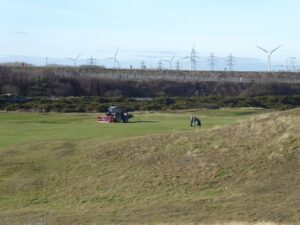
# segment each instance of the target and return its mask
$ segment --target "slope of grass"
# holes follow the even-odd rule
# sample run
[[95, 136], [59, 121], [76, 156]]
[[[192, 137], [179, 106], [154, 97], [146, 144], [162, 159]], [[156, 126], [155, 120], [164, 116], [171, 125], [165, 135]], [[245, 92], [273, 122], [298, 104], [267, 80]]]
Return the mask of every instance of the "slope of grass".
[[[232, 115], [233, 111], [213, 112], [204, 112], [202, 118], [206, 118], [205, 128], [186, 131], [186, 114], [153, 114], [137, 116], [136, 120], [149, 121], [171, 120], [167, 124], [153, 123], [145, 123], [149, 130], [138, 130], [139, 123], [133, 123], [125, 128], [114, 124], [114, 134], [119, 140], [101, 138], [91, 135], [84, 138], [65, 136], [55, 140], [56, 136], [32, 137], [21, 145], [13, 145], [9, 143], [0, 150], [0, 221], [12, 224], [24, 224], [40, 220], [48, 224], [193, 224], [233, 223], [241, 220], [241, 224], [269, 222], [292, 224], [300, 224], [300, 109], [278, 113], [271, 113], [255, 116], [250, 119], [230, 125], [237, 117]], [[32, 126], [44, 117], [36, 117], [29, 114], [27, 119]], [[53, 115], [53, 121], [68, 120], [69, 116], [61, 115]], [[10, 115], [1, 124], [14, 122]], [[79, 117], [90, 124], [82, 115], [72, 115], [71, 118]], [[65, 130], [57, 130], [62, 136]], [[218, 124], [227, 126], [214, 127]], [[153, 130], [149, 132], [151, 125]]]

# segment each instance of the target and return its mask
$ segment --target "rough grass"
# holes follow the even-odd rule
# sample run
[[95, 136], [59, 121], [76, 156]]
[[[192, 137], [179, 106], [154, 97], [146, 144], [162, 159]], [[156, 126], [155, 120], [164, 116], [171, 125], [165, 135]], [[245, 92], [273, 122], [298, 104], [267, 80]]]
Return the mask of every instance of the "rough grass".
[[[209, 128], [208, 123], [206, 128], [180, 132], [160, 132], [156, 129], [156, 134], [136, 133], [129, 138], [121, 135], [120, 141], [102, 141], [95, 138], [81, 139], [77, 142], [70, 139], [39, 139], [34, 143], [25, 143], [21, 145], [8, 145], [0, 150], [0, 221], [5, 224], [27, 224], [42, 221], [47, 224], [210, 224], [300, 224], [300, 109], [278, 113], [271, 113], [255, 116], [250, 119], [231, 125]], [[183, 115], [173, 115], [166, 114], [159, 118], [168, 119]], [[218, 118], [222, 115], [209, 115], [205, 116], [211, 119]]]

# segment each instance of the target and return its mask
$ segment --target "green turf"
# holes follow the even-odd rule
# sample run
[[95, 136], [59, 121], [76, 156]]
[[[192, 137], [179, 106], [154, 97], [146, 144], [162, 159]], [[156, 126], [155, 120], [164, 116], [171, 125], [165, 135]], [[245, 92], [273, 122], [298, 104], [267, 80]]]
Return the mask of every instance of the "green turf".
[[[96, 124], [96, 114], [49, 114], [0, 112], [0, 224], [26, 225], [30, 224], [65, 225], [126, 224], [161, 224], [169, 222], [188, 222], [193, 223], [199, 221], [233, 221], [286, 221], [293, 216], [292, 221], [297, 221], [298, 190], [297, 175], [290, 171], [298, 171], [297, 151], [299, 144], [299, 120], [298, 111], [287, 113], [286, 112], [255, 116], [269, 111], [258, 109], [222, 109], [184, 112], [134, 113], [134, 119], [129, 124]], [[204, 125], [200, 128], [190, 128], [188, 118], [190, 114], [199, 115]], [[286, 193], [278, 196], [274, 187], [281, 188], [277, 193]], [[283, 212], [283, 219], [276, 217], [279, 212]], [[243, 119], [247, 121], [225, 127]], [[277, 199], [269, 197], [270, 190]], [[218, 129], [208, 129], [216, 126], [225, 126]], [[282, 204], [274, 209], [273, 204]], [[269, 176], [276, 172], [278, 176]], [[39, 224], [36, 219], [45, 222]]]
[[[172, 113], [137, 113], [129, 124], [100, 124], [96, 123], [96, 116], [100, 114], [48, 114], [26, 113], [14, 113], [0, 112], [0, 148], [18, 144], [29, 143], [34, 141], [57, 140], [62, 140], [77, 141], [97, 138], [97, 139], [105, 141], [113, 140], [122, 138], [133, 137], [143, 135], [190, 130], [188, 119], [190, 112]], [[202, 129], [218, 125], [223, 125], [230, 124], [240, 119], [256, 114], [264, 112], [264, 110], [250, 109], [224, 109], [220, 110], [205, 110], [192, 113], [201, 117], [203, 125]]]

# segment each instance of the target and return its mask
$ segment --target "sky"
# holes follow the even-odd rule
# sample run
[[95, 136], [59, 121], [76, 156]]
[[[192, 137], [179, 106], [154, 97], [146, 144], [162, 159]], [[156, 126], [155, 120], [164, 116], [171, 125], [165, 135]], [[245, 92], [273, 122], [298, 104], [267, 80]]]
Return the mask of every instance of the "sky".
[[241, 0], [83, 0], [0, 0], [0, 61], [22, 59], [26, 56], [29, 61], [35, 59], [36, 63], [43, 64], [46, 56], [50, 61], [72, 63], [65, 60], [65, 57], [74, 57], [81, 53], [80, 63], [84, 63], [88, 57], [92, 56], [98, 59], [99, 63], [108, 65], [113, 63], [103, 58], [112, 57], [119, 46], [120, 48], [118, 59], [123, 65], [136, 64], [143, 60], [152, 64], [161, 58], [169, 59], [175, 54], [179, 57], [183, 57], [189, 54], [194, 43], [204, 66], [208, 64], [206, 59], [212, 51], [223, 62], [230, 52], [241, 61], [249, 59], [248, 66], [255, 66], [259, 69], [266, 69], [266, 54], [254, 46], [259, 45], [267, 49], [272, 49], [283, 43], [285, 45], [273, 55], [273, 65], [284, 64], [288, 56], [300, 58], [300, 31], [299, 27], [300, 15], [300, 0], [253, 0], [249, 1]]

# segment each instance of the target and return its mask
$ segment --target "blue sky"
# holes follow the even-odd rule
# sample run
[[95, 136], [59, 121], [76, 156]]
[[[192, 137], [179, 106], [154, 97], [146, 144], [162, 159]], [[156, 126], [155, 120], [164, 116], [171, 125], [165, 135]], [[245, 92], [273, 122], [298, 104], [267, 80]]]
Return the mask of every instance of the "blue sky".
[[100, 59], [111, 56], [117, 47], [121, 46], [119, 60], [127, 63], [139, 60], [139, 58], [149, 59], [149, 57], [168, 57], [174, 54], [184, 56], [189, 53], [194, 42], [201, 57], [207, 56], [212, 52], [221, 57], [225, 57], [231, 52], [237, 57], [257, 58], [263, 62], [267, 59], [265, 54], [254, 47], [255, 43], [269, 49], [274, 48], [280, 44], [285, 46], [274, 55], [274, 63], [284, 63], [287, 57], [292, 56], [300, 58], [300, 31], [299, 27], [300, 15], [300, 0], [254, 0], [250, 1], [230, 0], [83, 0], [0, 0], [0, 56], [23, 56], [57, 58], [72, 57], [83, 51], [83, 57], [93, 56]]

